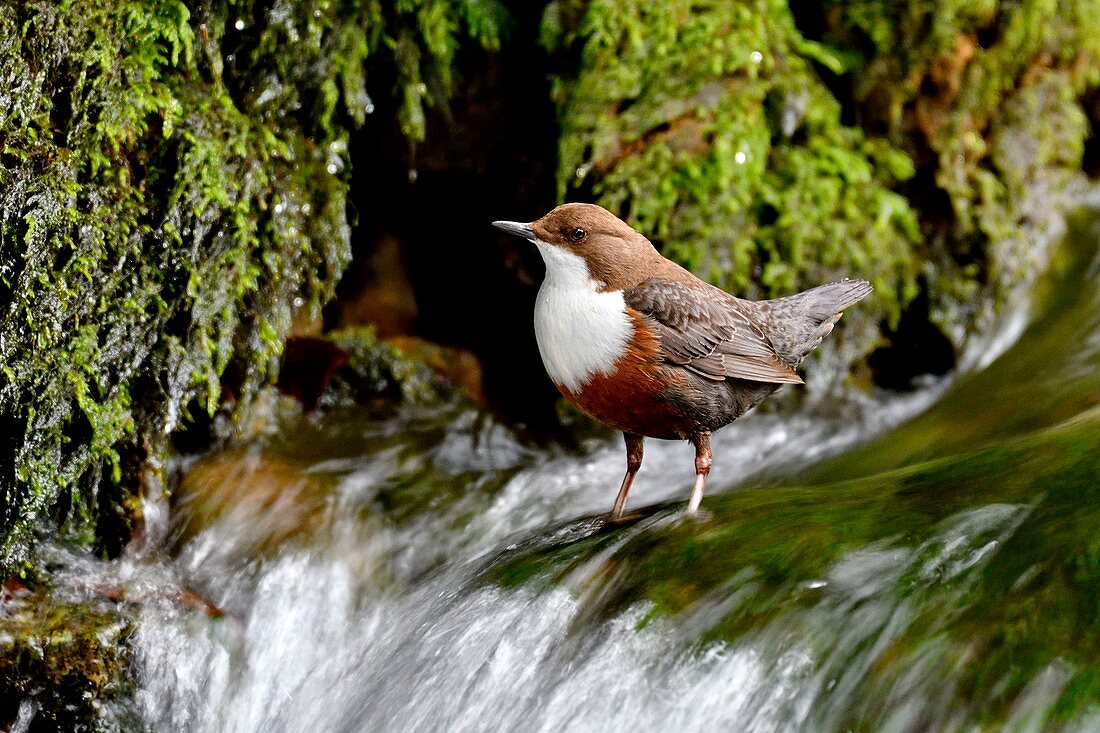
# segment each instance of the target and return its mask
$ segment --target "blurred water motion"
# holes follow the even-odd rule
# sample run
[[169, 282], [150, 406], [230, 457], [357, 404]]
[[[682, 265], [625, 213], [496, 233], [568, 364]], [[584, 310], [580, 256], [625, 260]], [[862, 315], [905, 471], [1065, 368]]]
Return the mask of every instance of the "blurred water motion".
[[699, 520], [681, 515], [692, 477], [689, 445], [652, 443], [633, 495], [634, 521], [611, 527], [603, 522], [622, 471], [619, 441], [593, 438], [581, 453], [531, 451], [500, 427], [458, 407], [373, 414], [343, 410], [262, 446], [210, 459], [184, 493], [178, 555], [157, 561], [158, 575], [132, 569], [150, 560], [131, 557], [98, 572], [194, 588], [227, 613], [220, 619], [168, 604], [145, 604], [133, 639], [140, 680], [133, 713], [150, 729], [227, 731], [810, 730], [1100, 730], [1100, 260], [1100, 216], [1077, 217], [1050, 273], [1037, 287], [1021, 338], [988, 367], [907, 395], [863, 398], [790, 416], [757, 414], [718, 434], [713, 488]]

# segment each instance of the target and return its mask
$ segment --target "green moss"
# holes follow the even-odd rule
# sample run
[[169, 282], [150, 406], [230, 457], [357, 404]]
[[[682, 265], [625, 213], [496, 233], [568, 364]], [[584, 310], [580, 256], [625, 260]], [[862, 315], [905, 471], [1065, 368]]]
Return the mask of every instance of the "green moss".
[[634, 226], [664, 244], [664, 253], [730, 289], [764, 295], [784, 293], [831, 278], [860, 274], [876, 283], [877, 310], [894, 320], [914, 289], [916, 270], [912, 248], [918, 238], [916, 216], [906, 200], [891, 189], [914, 174], [911, 160], [888, 143], [841, 122], [841, 107], [813, 70], [818, 63], [839, 69], [839, 59], [798, 32], [786, 2], [748, 3], [630, 2], [554, 3], [548, 12], [544, 37], [549, 46], [580, 54], [579, 67], [563, 69], [554, 90], [561, 120], [559, 192], [565, 198], [590, 189], [600, 203], [627, 214]]
[[125, 641], [130, 632], [130, 620], [111, 602], [68, 601], [58, 598], [49, 590], [40, 589], [30, 595], [6, 602], [0, 636], [0, 723], [11, 724], [19, 713], [19, 703], [34, 705], [34, 729], [81, 730], [111, 727], [109, 703], [126, 692], [130, 684], [127, 669], [130, 651]]
[[[673, 258], [728, 289], [758, 297], [782, 294], [840, 276], [868, 277], [877, 292], [859, 311], [892, 325], [923, 280], [931, 290], [934, 317], [957, 345], [1018, 282], [1031, 278], [1043, 259], [1035, 234], [1049, 230], [1056, 193], [1079, 172], [1088, 123], [1079, 100], [1100, 82], [1100, 5], [1095, 0], [1006, 2], [987, 0], [926, 3], [829, 2], [797, 5], [771, 0], [744, 3], [556, 1], [544, 16], [542, 41], [555, 55], [558, 70], [554, 91], [562, 129], [558, 181], [561, 198], [591, 198], [623, 214]], [[863, 349], [875, 343], [874, 329], [864, 329]]]
[[3, 513], [0, 528], [0, 567], [25, 558], [27, 536], [38, 523], [60, 521], [86, 540], [101, 506], [121, 501], [120, 483], [133, 490], [142, 465], [163, 451], [166, 437], [195, 415], [247, 404], [259, 386], [268, 382], [295, 307], [314, 309], [327, 298], [350, 253], [346, 210], [348, 126], [362, 123], [374, 106], [367, 92], [367, 60], [399, 68], [400, 120], [411, 143], [424, 138], [423, 105], [445, 103], [452, 79], [450, 68], [461, 39], [495, 46], [504, 16], [497, 2], [404, 1], [390, 7], [376, 2], [208, 3], [68, 0], [0, 6], [0, 334], [0, 431], [5, 445], [0, 467]]
[[826, 3], [827, 43], [848, 49], [853, 96], [863, 118], [886, 131], [890, 141], [927, 165], [934, 184], [950, 203], [950, 216], [945, 219], [936, 211], [924, 212], [936, 237], [926, 268], [935, 311], [932, 315], [959, 341], [987, 302], [998, 303], [1013, 285], [1027, 279], [1042, 261], [1032, 233], [1048, 231], [1058, 191], [1079, 172], [1089, 123], [1081, 104], [1082, 97], [1100, 83], [1100, 4], [1093, 0], [1059, 3], [1047, 0], [1006, 3], [995, 0], [958, 0], [947, 3]]

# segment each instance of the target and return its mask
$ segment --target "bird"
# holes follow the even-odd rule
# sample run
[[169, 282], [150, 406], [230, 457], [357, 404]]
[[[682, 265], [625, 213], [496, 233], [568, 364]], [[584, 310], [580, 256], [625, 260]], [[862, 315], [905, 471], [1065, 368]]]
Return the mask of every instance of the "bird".
[[534, 330], [543, 365], [558, 390], [584, 413], [624, 434], [628, 466], [609, 516], [621, 520], [629, 492], [642, 463], [645, 438], [691, 441], [695, 449], [695, 480], [687, 507], [689, 515], [699, 510], [712, 462], [710, 435], [748, 412], [784, 385], [804, 383], [796, 369], [832, 330], [844, 310], [873, 292], [869, 281], [849, 278], [777, 299], [757, 301], [743, 300], [699, 278], [680, 265], [662, 256], [648, 239], [605, 208], [592, 204], [567, 202], [533, 222], [495, 221], [492, 226], [535, 244], [547, 268], [534, 306]]

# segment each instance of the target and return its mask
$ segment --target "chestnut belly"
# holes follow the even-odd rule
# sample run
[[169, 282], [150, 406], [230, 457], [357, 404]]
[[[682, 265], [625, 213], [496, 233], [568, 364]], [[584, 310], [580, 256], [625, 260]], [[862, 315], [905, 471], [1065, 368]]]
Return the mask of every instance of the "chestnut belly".
[[734, 379], [722, 381], [709, 380], [677, 365], [652, 363], [628, 357], [619, 361], [613, 371], [594, 375], [575, 392], [559, 386], [560, 391], [586, 414], [618, 430], [659, 439], [688, 439], [695, 435], [712, 432], [735, 420], [777, 389], [779, 385]]

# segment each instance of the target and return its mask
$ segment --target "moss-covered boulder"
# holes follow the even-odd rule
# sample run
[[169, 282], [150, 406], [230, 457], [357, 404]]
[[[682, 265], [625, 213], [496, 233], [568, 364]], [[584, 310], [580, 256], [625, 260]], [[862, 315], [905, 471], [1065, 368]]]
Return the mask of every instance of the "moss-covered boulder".
[[1059, 4], [1044, 0], [931, 3], [830, 2], [789, 4], [780, 0], [726, 3], [554, 0], [544, 15], [543, 42], [557, 58], [555, 93], [561, 124], [558, 184], [562, 198], [594, 197], [663, 245], [664, 252], [725, 287], [758, 296], [779, 295], [840, 276], [857, 275], [873, 280], [877, 292], [861, 312], [873, 315], [859, 329], [864, 350], [875, 343], [879, 319], [891, 327], [922, 287], [929, 291], [932, 318], [957, 345], [1014, 284], [1028, 277], [1040, 261], [1034, 234], [1051, 227], [1056, 192], [1080, 171], [1089, 124], [1081, 102], [1100, 81], [1100, 5], [1093, 0]]
[[105, 547], [124, 537], [134, 509], [124, 506], [144, 470], [155, 466], [173, 432], [218, 410], [238, 411], [271, 375], [294, 311], [315, 309], [329, 294], [349, 256], [349, 222], [346, 209], [348, 129], [363, 123], [376, 105], [367, 91], [370, 63], [395, 71], [379, 93], [411, 142], [424, 138], [424, 105], [444, 102], [451, 86], [451, 64], [461, 41], [494, 46], [502, 16], [498, 4], [439, 1], [403, 3], [223, 2], [69, 0], [5, 3], [0, 10], [0, 568], [24, 561], [35, 526], [61, 524], [88, 542], [95, 526]]
[[989, 317], [982, 309], [985, 294], [995, 303], [1020, 281], [1029, 282], [1043, 262], [1043, 250], [1034, 243], [1057, 224], [1058, 195], [1068, 182], [1080, 177], [1085, 144], [1100, 119], [1088, 101], [1100, 85], [1100, 4], [1094, 0], [1001, 2], [982, 0], [930, 5], [919, 3], [823, 3], [823, 42], [845, 50], [853, 110], [864, 128], [882, 135], [906, 151], [917, 164], [920, 175], [905, 191], [923, 220], [926, 237], [924, 273], [932, 299], [932, 317], [958, 343], [975, 320]]

